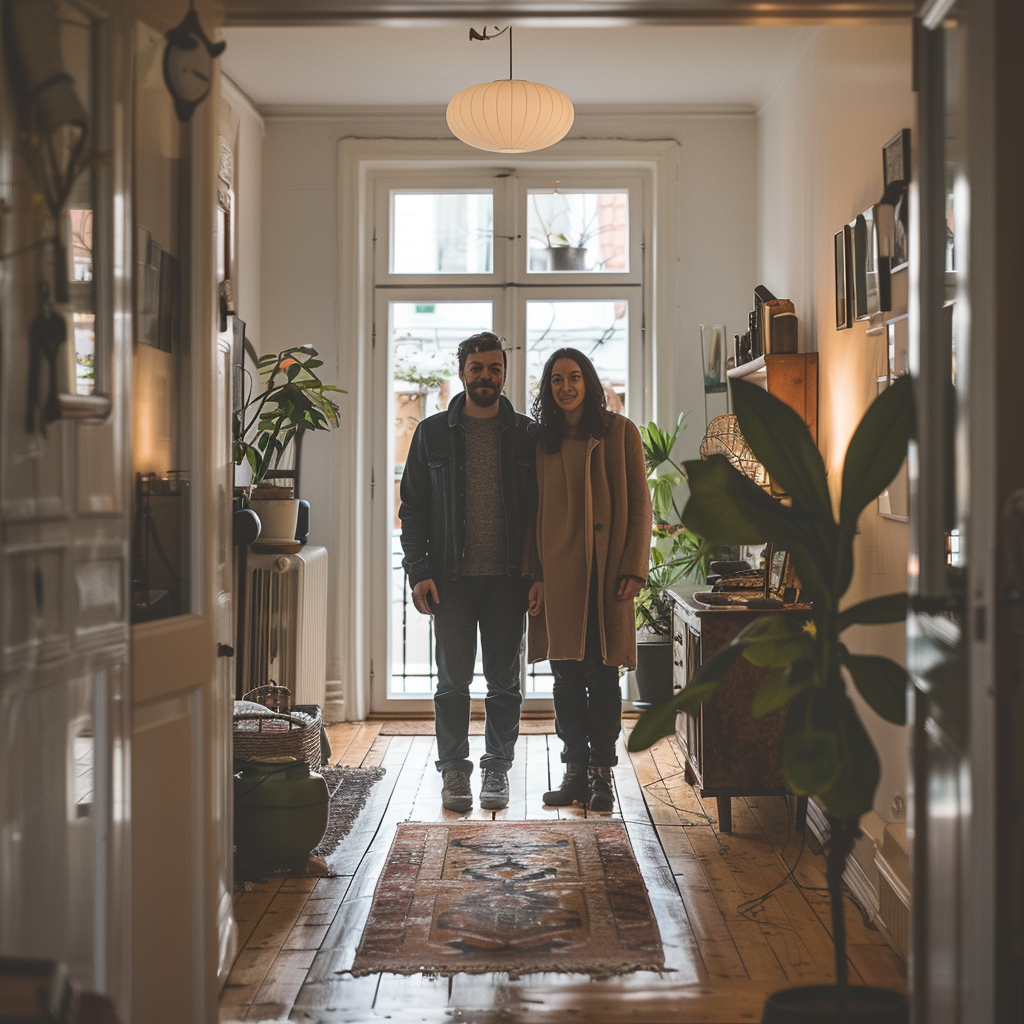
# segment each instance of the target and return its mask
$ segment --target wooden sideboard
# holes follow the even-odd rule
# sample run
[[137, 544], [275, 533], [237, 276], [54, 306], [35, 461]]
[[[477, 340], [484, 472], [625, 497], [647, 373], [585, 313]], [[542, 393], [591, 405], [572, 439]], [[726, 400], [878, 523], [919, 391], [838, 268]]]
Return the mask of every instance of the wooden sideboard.
[[[741, 657], [731, 666], [716, 697], [702, 704], [696, 715], [679, 714], [676, 735], [685, 754], [687, 781], [697, 785], [702, 796], [717, 797], [720, 832], [731, 832], [731, 798], [735, 796], [782, 795], [789, 793], [779, 767], [779, 740], [786, 710], [777, 711], [758, 721], [751, 716], [751, 699], [769, 672], [766, 668], [755, 666]], [[674, 685], [677, 690], [685, 687], [702, 661], [724, 647], [742, 628], [762, 614], [807, 615], [807, 608], [783, 608], [765, 613], [741, 607], [710, 607], [699, 604], [692, 593], [710, 588], [687, 586], [674, 590], [673, 643]], [[798, 798], [796, 828], [803, 832], [806, 813], [807, 798]]]

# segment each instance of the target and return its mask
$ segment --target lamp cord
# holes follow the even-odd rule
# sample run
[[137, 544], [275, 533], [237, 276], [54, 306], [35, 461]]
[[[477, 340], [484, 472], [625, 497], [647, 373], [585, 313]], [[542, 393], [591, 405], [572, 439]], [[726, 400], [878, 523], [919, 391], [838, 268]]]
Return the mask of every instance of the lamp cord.
[[509, 28], [509, 81], [513, 81], [512, 70], [513, 66], [512, 53], [512, 26], [510, 23]]

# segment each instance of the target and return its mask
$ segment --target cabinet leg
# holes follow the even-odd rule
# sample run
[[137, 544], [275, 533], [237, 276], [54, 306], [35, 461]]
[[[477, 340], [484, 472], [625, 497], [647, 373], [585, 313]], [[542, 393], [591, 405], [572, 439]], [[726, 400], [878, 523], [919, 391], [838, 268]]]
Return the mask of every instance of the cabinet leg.
[[732, 833], [731, 816], [731, 798], [727, 796], [720, 796], [716, 798], [717, 802], [720, 833]]
[[795, 828], [798, 833], [804, 833], [806, 826], [806, 821], [808, 801], [808, 797], [805, 796], [801, 797], [797, 797], [796, 806]]

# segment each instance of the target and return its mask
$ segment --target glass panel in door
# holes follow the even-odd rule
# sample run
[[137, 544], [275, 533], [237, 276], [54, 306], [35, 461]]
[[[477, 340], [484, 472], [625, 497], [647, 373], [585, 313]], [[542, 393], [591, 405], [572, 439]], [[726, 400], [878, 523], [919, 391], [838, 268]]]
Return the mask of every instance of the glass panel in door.
[[[389, 345], [389, 448], [394, 475], [389, 504], [390, 544], [389, 626], [390, 674], [386, 698], [426, 699], [432, 697], [436, 680], [432, 618], [418, 613], [412, 603], [410, 589], [402, 565], [400, 506], [400, 484], [413, 434], [420, 420], [446, 409], [451, 398], [461, 390], [456, 352], [460, 342], [472, 334], [493, 329], [493, 307], [491, 302], [469, 301], [396, 301], [388, 303]], [[486, 691], [478, 652], [475, 680], [470, 693], [475, 697], [483, 697]]]

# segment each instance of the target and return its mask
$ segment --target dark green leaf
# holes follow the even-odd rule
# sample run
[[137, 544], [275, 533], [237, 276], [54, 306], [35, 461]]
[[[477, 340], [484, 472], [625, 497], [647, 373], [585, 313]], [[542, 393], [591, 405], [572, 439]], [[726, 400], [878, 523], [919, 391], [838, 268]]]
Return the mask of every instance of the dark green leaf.
[[902, 666], [888, 658], [878, 656], [856, 655], [845, 653], [841, 660], [849, 671], [858, 690], [870, 706], [884, 719], [899, 725], [906, 724], [906, 697], [911, 678]]
[[630, 735], [627, 748], [632, 752], [644, 751], [663, 737], [673, 735], [675, 731], [677, 715], [681, 712], [695, 714], [702, 701], [714, 695], [720, 685], [720, 681], [708, 681], [701, 684], [691, 683], [672, 699], [660, 705], [650, 708], [641, 715]]
[[873, 401], [858, 425], [848, 446], [843, 469], [840, 520], [844, 530], [852, 535], [860, 512], [883, 491], [896, 475], [907, 453], [907, 446], [913, 430], [914, 412], [911, 378], [907, 375], [899, 378]]
[[666, 478], [661, 478], [655, 482], [652, 493], [652, 506], [655, 514], [660, 520], [665, 520], [671, 508], [672, 490], [672, 482]]
[[732, 386], [734, 407], [744, 437], [751, 449], [773, 478], [795, 502], [816, 517], [832, 520], [832, 509], [823, 461], [802, 417], [788, 405], [758, 386], [743, 380], [735, 380]]
[[836, 733], [840, 748], [841, 769], [834, 783], [816, 793], [829, 815], [844, 820], [855, 820], [873, 808], [874, 795], [880, 775], [879, 761], [870, 738], [864, 729], [850, 700], [843, 693], [836, 718]]
[[907, 593], [897, 593], [867, 600], [844, 610], [838, 615], [837, 632], [841, 632], [850, 626], [856, 624], [882, 624], [902, 621], [906, 618], [908, 602]]
[[744, 645], [743, 655], [747, 660], [756, 665], [773, 668], [786, 666], [795, 661], [808, 659], [812, 656], [811, 637], [803, 628], [804, 622], [789, 616], [767, 615], [759, 618], [750, 624], [737, 636], [736, 641]]
[[785, 706], [798, 694], [814, 683], [813, 663], [805, 661], [798, 661], [790, 665], [771, 672], [754, 695], [751, 705], [751, 715], [759, 721], [768, 714]]
[[780, 741], [781, 770], [791, 789], [796, 795], [815, 795], [832, 786], [838, 778], [842, 767], [840, 747], [834, 730], [828, 727], [828, 709], [829, 697], [823, 690], [807, 689], [791, 698]]

